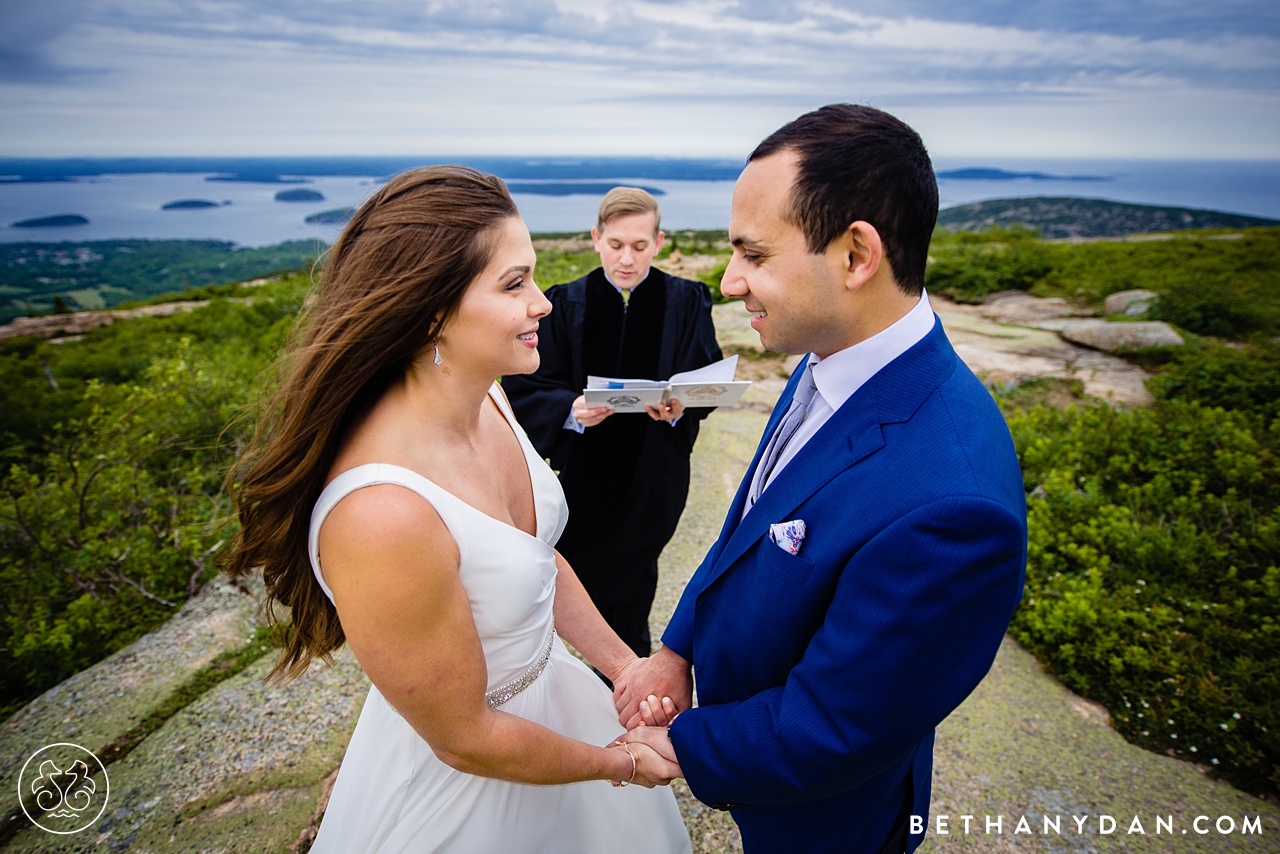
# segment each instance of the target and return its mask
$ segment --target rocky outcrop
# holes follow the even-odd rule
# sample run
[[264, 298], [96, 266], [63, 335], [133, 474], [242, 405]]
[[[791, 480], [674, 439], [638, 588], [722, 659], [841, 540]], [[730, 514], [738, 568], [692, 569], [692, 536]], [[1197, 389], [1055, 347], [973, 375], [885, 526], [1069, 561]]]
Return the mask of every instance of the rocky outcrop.
[[[1070, 324], [1106, 324], [1102, 320], [1076, 318], [1086, 311], [1061, 299], [1042, 299], [1017, 291], [993, 295], [981, 306], [955, 304], [937, 294], [930, 294], [931, 303], [959, 357], [974, 371], [992, 383], [1008, 386], [1042, 378], [1079, 379], [1085, 394], [1121, 405], [1148, 405], [1153, 399], [1144, 384], [1150, 375], [1140, 367], [1115, 356], [1064, 339], [1057, 330]], [[758, 335], [750, 326], [749, 317], [739, 301], [715, 306], [713, 312], [719, 342], [725, 353], [741, 353], [751, 358], [765, 354]], [[1130, 327], [1142, 324], [1117, 323], [1105, 325]]]
[[49, 690], [14, 715], [0, 729], [0, 800], [5, 813], [0, 820], [21, 812], [15, 796], [17, 776], [28, 756], [44, 745], [59, 742], [73, 742], [103, 757], [109, 746], [126, 735], [156, 709], [161, 707], [186, 681], [220, 655], [248, 644], [258, 623], [257, 597], [253, 586], [242, 587], [221, 576], [205, 585], [168, 623], [106, 659]]
[[271, 655], [217, 686], [173, 717], [125, 759], [109, 767], [111, 798], [94, 832], [56, 838], [33, 827], [13, 839], [6, 852], [137, 852], [146, 854], [286, 851], [314, 823], [327, 779], [339, 765], [370, 684], [352, 655], [344, 650], [329, 668], [318, 664], [294, 682], [268, 684], [263, 679], [273, 663]]
[[[932, 294], [931, 301], [956, 352], [967, 365], [990, 383], [1007, 387], [1042, 378], [1079, 380], [1085, 394], [1120, 405], [1148, 405], [1153, 399], [1144, 384], [1150, 376], [1140, 367], [1115, 356], [1083, 347], [1066, 340], [1050, 328], [1059, 324], [1101, 322], [1049, 317], [1050, 313], [1069, 310], [1061, 301], [1045, 306], [1035, 306], [1036, 298], [1024, 295], [1025, 299], [1009, 299], [982, 306], [957, 305]], [[995, 317], [1038, 317], [1042, 319], [1022, 321], [1025, 325], [990, 320]]]
[[1158, 298], [1158, 293], [1143, 289], [1134, 289], [1112, 293], [1106, 297], [1105, 302], [1104, 313], [1109, 316], [1118, 314], [1133, 318], [1140, 318], [1145, 316]]
[[686, 255], [676, 248], [666, 258], [656, 261], [654, 265], [668, 274], [684, 278], [699, 280], [701, 276], [707, 274], [725, 261], [723, 257], [715, 255], [709, 255], [696, 252]]
[[592, 251], [594, 246], [589, 234], [585, 234], [563, 238], [539, 238], [531, 241], [536, 252], [557, 251], [567, 254], [577, 254]]
[[168, 316], [185, 311], [190, 311], [208, 304], [208, 300], [181, 301], [137, 308], [112, 311], [91, 311], [35, 317], [18, 318], [0, 327], [0, 341], [21, 336], [32, 335], [47, 339], [61, 337], [82, 335], [96, 328], [109, 325], [117, 321], [143, 317], [157, 317]]
[[1038, 298], [1018, 289], [992, 294], [986, 297], [977, 313], [984, 318], [998, 323], [1031, 324], [1061, 318], [1093, 314], [1092, 310], [1074, 305], [1061, 298]]
[[1162, 321], [1114, 322], [1099, 320], [1080, 320], [1063, 322], [1058, 328], [1059, 334], [1068, 341], [1106, 352], [1114, 352], [1118, 350], [1138, 350], [1162, 347], [1179, 347], [1186, 342], [1171, 326]]

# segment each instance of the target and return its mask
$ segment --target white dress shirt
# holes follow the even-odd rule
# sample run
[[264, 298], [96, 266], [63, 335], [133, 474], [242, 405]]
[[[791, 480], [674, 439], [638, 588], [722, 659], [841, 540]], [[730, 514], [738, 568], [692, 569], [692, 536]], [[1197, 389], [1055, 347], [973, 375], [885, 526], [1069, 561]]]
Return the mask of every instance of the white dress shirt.
[[[766, 490], [788, 463], [854, 393], [882, 369], [928, 335], [936, 321], [927, 294], [922, 292], [919, 302], [905, 315], [889, 327], [867, 339], [824, 358], [813, 355], [809, 357], [816, 390], [805, 419], [783, 449], [765, 485]], [[753, 477], [753, 486], [762, 473], [758, 468]], [[748, 502], [744, 509], [744, 516], [752, 505]]]

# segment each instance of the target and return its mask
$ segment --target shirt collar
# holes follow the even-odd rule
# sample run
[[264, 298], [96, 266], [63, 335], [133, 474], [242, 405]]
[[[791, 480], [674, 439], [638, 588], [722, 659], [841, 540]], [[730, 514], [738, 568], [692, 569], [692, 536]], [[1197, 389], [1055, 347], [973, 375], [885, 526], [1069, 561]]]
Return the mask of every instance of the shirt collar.
[[922, 292], [919, 301], [909, 312], [889, 327], [867, 339], [824, 358], [811, 355], [810, 362], [817, 391], [834, 412], [838, 410], [846, 400], [878, 372], [929, 334], [936, 321], [926, 292]]
[[[612, 279], [608, 275], [606, 271], [604, 275], [609, 284], [617, 291], [618, 291], [620, 295], [623, 289], [614, 283]], [[645, 277], [632, 286], [632, 291], [640, 284], [646, 281], [652, 271], [652, 265], [646, 272]]]

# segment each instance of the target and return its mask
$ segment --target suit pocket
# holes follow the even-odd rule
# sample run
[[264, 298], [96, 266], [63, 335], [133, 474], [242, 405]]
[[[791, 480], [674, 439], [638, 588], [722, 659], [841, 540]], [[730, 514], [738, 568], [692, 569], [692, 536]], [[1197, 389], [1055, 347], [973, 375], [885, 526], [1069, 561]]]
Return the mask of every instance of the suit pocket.
[[785, 551], [766, 538], [758, 545], [752, 588], [752, 597], [755, 608], [750, 660], [752, 693], [784, 684], [788, 673], [802, 657], [812, 635], [813, 614], [820, 613], [814, 582], [819, 576], [810, 560]]
[[798, 555], [792, 555], [774, 543], [766, 536], [758, 547], [760, 567], [771, 572], [780, 572], [800, 582], [807, 582], [814, 568], [814, 564], [805, 558]]

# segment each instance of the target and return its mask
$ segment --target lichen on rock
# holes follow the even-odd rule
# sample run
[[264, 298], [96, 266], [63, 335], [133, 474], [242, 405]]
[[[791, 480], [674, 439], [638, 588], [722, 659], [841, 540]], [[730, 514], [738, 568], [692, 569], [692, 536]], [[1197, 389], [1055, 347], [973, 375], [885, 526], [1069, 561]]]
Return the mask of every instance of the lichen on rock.
[[156, 709], [163, 705], [182, 684], [221, 654], [246, 645], [254, 634], [258, 615], [256, 593], [221, 576], [209, 582], [165, 624], [117, 653], [55, 686], [12, 716], [0, 729], [0, 788], [6, 815], [21, 814], [16, 797], [16, 779], [27, 757], [44, 745], [61, 741], [75, 743], [99, 755], [114, 740], [121, 738]]

